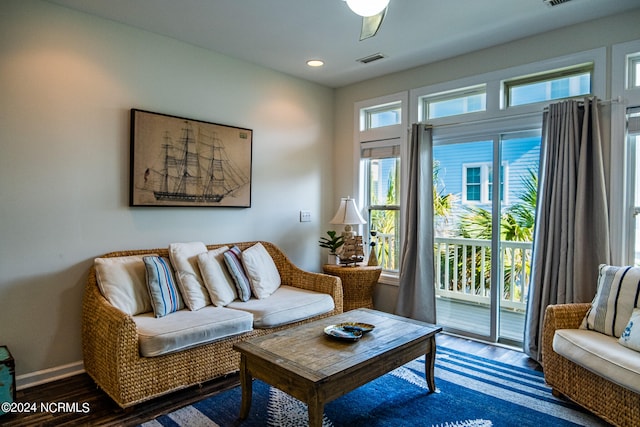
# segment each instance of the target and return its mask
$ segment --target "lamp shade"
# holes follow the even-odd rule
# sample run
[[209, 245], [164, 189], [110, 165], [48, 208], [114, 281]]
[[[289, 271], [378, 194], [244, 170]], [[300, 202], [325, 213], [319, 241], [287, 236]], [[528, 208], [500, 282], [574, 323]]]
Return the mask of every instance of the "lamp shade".
[[359, 15], [364, 17], [368, 17], [376, 15], [383, 11], [389, 4], [389, 0], [346, 0], [349, 7], [353, 12]]
[[349, 197], [345, 198], [342, 198], [338, 210], [333, 218], [330, 222], [330, 224], [352, 225], [359, 224], [366, 224], [366, 222], [360, 214], [354, 199]]

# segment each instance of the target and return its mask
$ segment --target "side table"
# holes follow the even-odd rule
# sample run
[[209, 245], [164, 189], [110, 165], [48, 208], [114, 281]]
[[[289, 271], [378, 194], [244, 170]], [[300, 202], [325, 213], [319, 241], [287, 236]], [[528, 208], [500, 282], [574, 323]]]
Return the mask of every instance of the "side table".
[[382, 268], [379, 266], [348, 266], [325, 264], [323, 268], [324, 273], [336, 276], [340, 278], [342, 282], [343, 292], [343, 310], [344, 312], [358, 308], [373, 308], [373, 289], [381, 274]]

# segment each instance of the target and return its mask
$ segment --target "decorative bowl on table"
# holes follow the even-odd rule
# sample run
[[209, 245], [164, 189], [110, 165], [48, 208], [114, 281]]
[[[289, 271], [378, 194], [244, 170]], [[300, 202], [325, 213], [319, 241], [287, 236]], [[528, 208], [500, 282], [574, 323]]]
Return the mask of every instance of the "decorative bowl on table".
[[333, 338], [349, 341], [358, 341], [364, 334], [373, 330], [375, 326], [370, 324], [355, 322], [345, 322], [334, 325], [328, 326], [323, 330], [325, 334]]

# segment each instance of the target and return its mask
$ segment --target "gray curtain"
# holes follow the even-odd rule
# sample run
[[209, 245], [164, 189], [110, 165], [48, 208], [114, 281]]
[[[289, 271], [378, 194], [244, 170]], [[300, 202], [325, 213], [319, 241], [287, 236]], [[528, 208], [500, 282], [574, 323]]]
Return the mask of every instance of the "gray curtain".
[[608, 210], [600, 126], [598, 116], [598, 103], [596, 99], [587, 99], [583, 102], [572, 100], [551, 104], [543, 117], [542, 142], [531, 279], [525, 325], [524, 352], [534, 359], [540, 361], [542, 326], [546, 305], [577, 302], [591, 302], [596, 292], [598, 264], [610, 262]]
[[434, 239], [432, 173], [433, 169], [431, 128], [421, 124], [413, 124], [408, 149], [408, 153], [406, 162], [408, 170], [408, 181], [404, 183], [403, 224], [400, 276], [400, 285], [396, 309], [396, 313], [403, 316], [432, 323], [436, 323], [434, 276]]

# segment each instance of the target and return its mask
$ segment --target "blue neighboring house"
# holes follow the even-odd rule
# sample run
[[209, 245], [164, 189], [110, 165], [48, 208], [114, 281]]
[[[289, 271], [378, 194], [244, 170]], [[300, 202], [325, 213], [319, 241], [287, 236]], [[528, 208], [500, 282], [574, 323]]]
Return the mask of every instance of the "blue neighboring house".
[[[481, 141], [471, 143], [443, 145], [437, 145], [433, 147], [434, 160], [439, 168], [437, 188], [442, 195], [451, 193], [457, 196], [458, 203], [463, 206], [475, 205], [487, 209], [491, 209], [492, 197], [492, 187], [496, 177], [492, 169], [493, 153], [493, 141]], [[533, 170], [537, 175], [540, 151], [540, 136], [532, 136], [502, 141], [502, 169], [500, 175], [503, 208], [519, 201], [521, 195], [525, 190], [524, 180], [528, 179], [530, 175], [529, 170]]]

